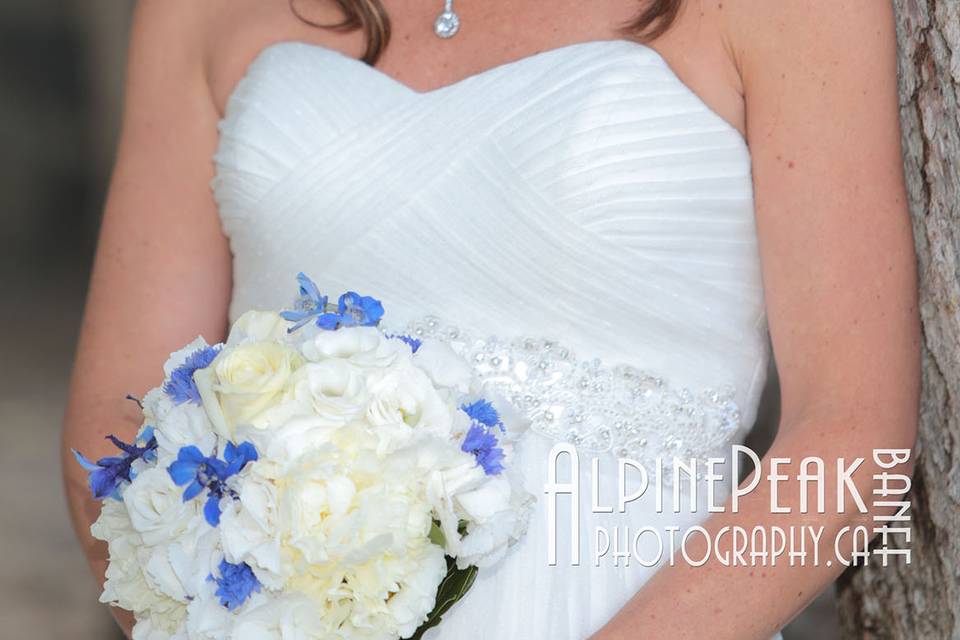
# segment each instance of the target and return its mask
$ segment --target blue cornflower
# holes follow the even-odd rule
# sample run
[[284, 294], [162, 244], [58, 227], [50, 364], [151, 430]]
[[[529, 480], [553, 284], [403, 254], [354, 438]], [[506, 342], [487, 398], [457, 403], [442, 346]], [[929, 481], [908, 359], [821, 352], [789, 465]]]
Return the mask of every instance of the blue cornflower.
[[386, 334], [387, 338], [400, 340], [409, 346], [414, 354], [423, 345], [421, 340], [408, 335], [400, 334]]
[[291, 333], [309, 323], [313, 318], [317, 318], [319, 323], [319, 318], [326, 315], [336, 315], [334, 314], [326, 314], [327, 297], [320, 294], [318, 287], [308, 276], [301, 272], [296, 276], [300, 286], [299, 296], [294, 303], [294, 309], [280, 312], [281, 317], [295, 324], [287, 330]]
[[219, 353], [220, 345], [200, 348], [189, 355], [183, 364], [178, 367], [171, 373], [169, 381], [165, 383], [163, 390], [177, 405], [186, 402], [191, 402], [197, 405], [201, 405], [201, 397], [193, 377], [196, 371], [208, 367]]
[[461, 446], [461, 450], [468, 453], [472, 453], [487, 475], [497, 475], [504, 470], [502, 463], [504, 456], [503, 449], [499, 447], [496, 435], [482, 424], [475, 422], [468, 431]]
[[209, 576], [208, 580], [216, 582], [218, 587], [214, 594], [219, 597], [222, 606], [232, 612], [244, 603], [252, 594], [261, 590], [261, 583], [247, 563], [233, 564], [224, 559], [218, 566], [220, 577]]
[[471, 419], [482, 424], [487, 427], [499, 427], [501, 431], [505, 430], [499, 414], [490, 402], [484, 399], [479, 399], [469, 404], [461, 405], [460, 409], [466, 413]]
[[[150, 460], [155, 454], [157, 442], [154, 436], [152, 427], [146, 427], [138, 436], [137, 440], [132, 444], [126, 444], [111, 434], [106, 438], [124, 453], [119, 456], [103, 457], [95, 463], [91, 462], [76, 450], [72, 449], [73, 456], [83, 468], [89, 472], [88, 482], [94, 497], [99, 500], [110, 497], [120, 499], [119, 489], [124, 482], [130, 482], [133, 476], [132, 465], [135, 461], [141, 459]], [[144, 446], [137, 446], [137, 442], [142, 442]]]
[[182, 500], [186, 502], [198, 496], [205, 487], [209, 490], [204, 508], [204, 517], [212, 527], [218, 526], [221, 514], [220, 501], [224, 494], [235, 495], [225, 484], [226, 480], [240, 471], [250, 462], [256, 461], [259, 457], [255, 448], [249, 441], [236, 446], [231, 442], [225, 446], [223, 461], [213, 456], [206, 456], [195, 446], [191, 445], [183, 447], [179, 450], [177, 460], [170, 464], [167, 470], [174, 483], [178, 486], [187, 485]]

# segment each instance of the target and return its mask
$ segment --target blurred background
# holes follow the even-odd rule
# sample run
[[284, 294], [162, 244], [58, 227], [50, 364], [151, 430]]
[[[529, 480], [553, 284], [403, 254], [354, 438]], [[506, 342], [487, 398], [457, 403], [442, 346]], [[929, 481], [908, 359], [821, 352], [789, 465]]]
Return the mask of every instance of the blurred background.
[[0, 636], [13, 640], [66, 638], [108, 640], [122, 639], [106, 609], [97, 603], [98, 591], [75, 542], [66, 514], [59, 472], [59, 434], [67, 383], [103, 199], [118, 129], [125, 51], [132, 0], [1, 0], [0, 5], [0, 213], [0, 286], [2, 290], [0, 350], [0, 506]]
[[[106, 609], [97, 603], [98, 589], [89, 573], [70, 529], [60, 483], [59, 434], [70, 367], [102, 207], [119, 128], [126, 47], [132, 0], [1, 0], [0, 5], [0, 241], [0, 287], [2, 291], [0, 346], [0, 493], [0, 625], [4, 638], [42, 640], [63, 638], [109, 640], [122, 639]], [[830, 640], [838, 636], [831, 589], [784, 632], [785, 640]], [[770, 441], [778, 412], [775, 380], [761, 408], [761, 423], [749, 444], [761, 452]]]

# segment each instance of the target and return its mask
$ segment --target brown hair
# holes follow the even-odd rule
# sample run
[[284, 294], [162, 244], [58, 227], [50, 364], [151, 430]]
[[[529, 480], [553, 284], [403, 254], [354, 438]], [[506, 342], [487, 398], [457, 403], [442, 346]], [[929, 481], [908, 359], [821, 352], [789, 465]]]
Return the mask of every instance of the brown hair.
[[[334, 0], [340, 8], [344, 16], [340, 22], [329, 24], [318, 23], [310, 20], [298, 11], [296, 4], [297, 0], [288, 0], [291, 10], [298, 19], [313, 26], [345, 32], [363, 29], [366, 45], [365, 52], [361, 59], [372, 66], [377, 61], [389, 42], [391, 29], [389, 17], [380, 0]], [[653, 40], [667, 31], [675, 20], [681, 7], [682, 0], [644, 0], [644, 6], [635, 17], [626, 23], [621, 29], [622, 33], [646, 41]]]

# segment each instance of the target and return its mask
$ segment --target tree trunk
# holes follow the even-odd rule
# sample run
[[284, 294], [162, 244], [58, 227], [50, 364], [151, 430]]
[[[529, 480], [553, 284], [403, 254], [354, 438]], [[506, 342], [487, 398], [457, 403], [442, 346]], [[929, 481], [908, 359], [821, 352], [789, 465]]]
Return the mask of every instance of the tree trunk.
[[846, 572], [838, 582], [840, 612], [844, 638], [960, 639], [960, 112], [957, 107], [960, 90], [960, 0], [894, 0], [898, 16], [900, 103], [906, 176], [919, 264], [920, 284], [920, 309], [923, 326], [923, 387], [916, 469], [911, 497], [912, 532], [910, 565], [898, 562], [884, 568], [878, 562]]

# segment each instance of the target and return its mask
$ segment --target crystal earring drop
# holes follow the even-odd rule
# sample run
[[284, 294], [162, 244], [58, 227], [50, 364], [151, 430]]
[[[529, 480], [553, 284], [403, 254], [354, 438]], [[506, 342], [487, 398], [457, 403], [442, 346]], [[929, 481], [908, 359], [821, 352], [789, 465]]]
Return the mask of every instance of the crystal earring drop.
[[453, 0], [445, 0], [445, 4], [444, 9], [437, 17], [434, 24], [434, 30], [436, 35], [441, 38], [447, 39], [452, 37], [458, 32], [460, 25], [460, 21], [458, 16], [453, 10]]

